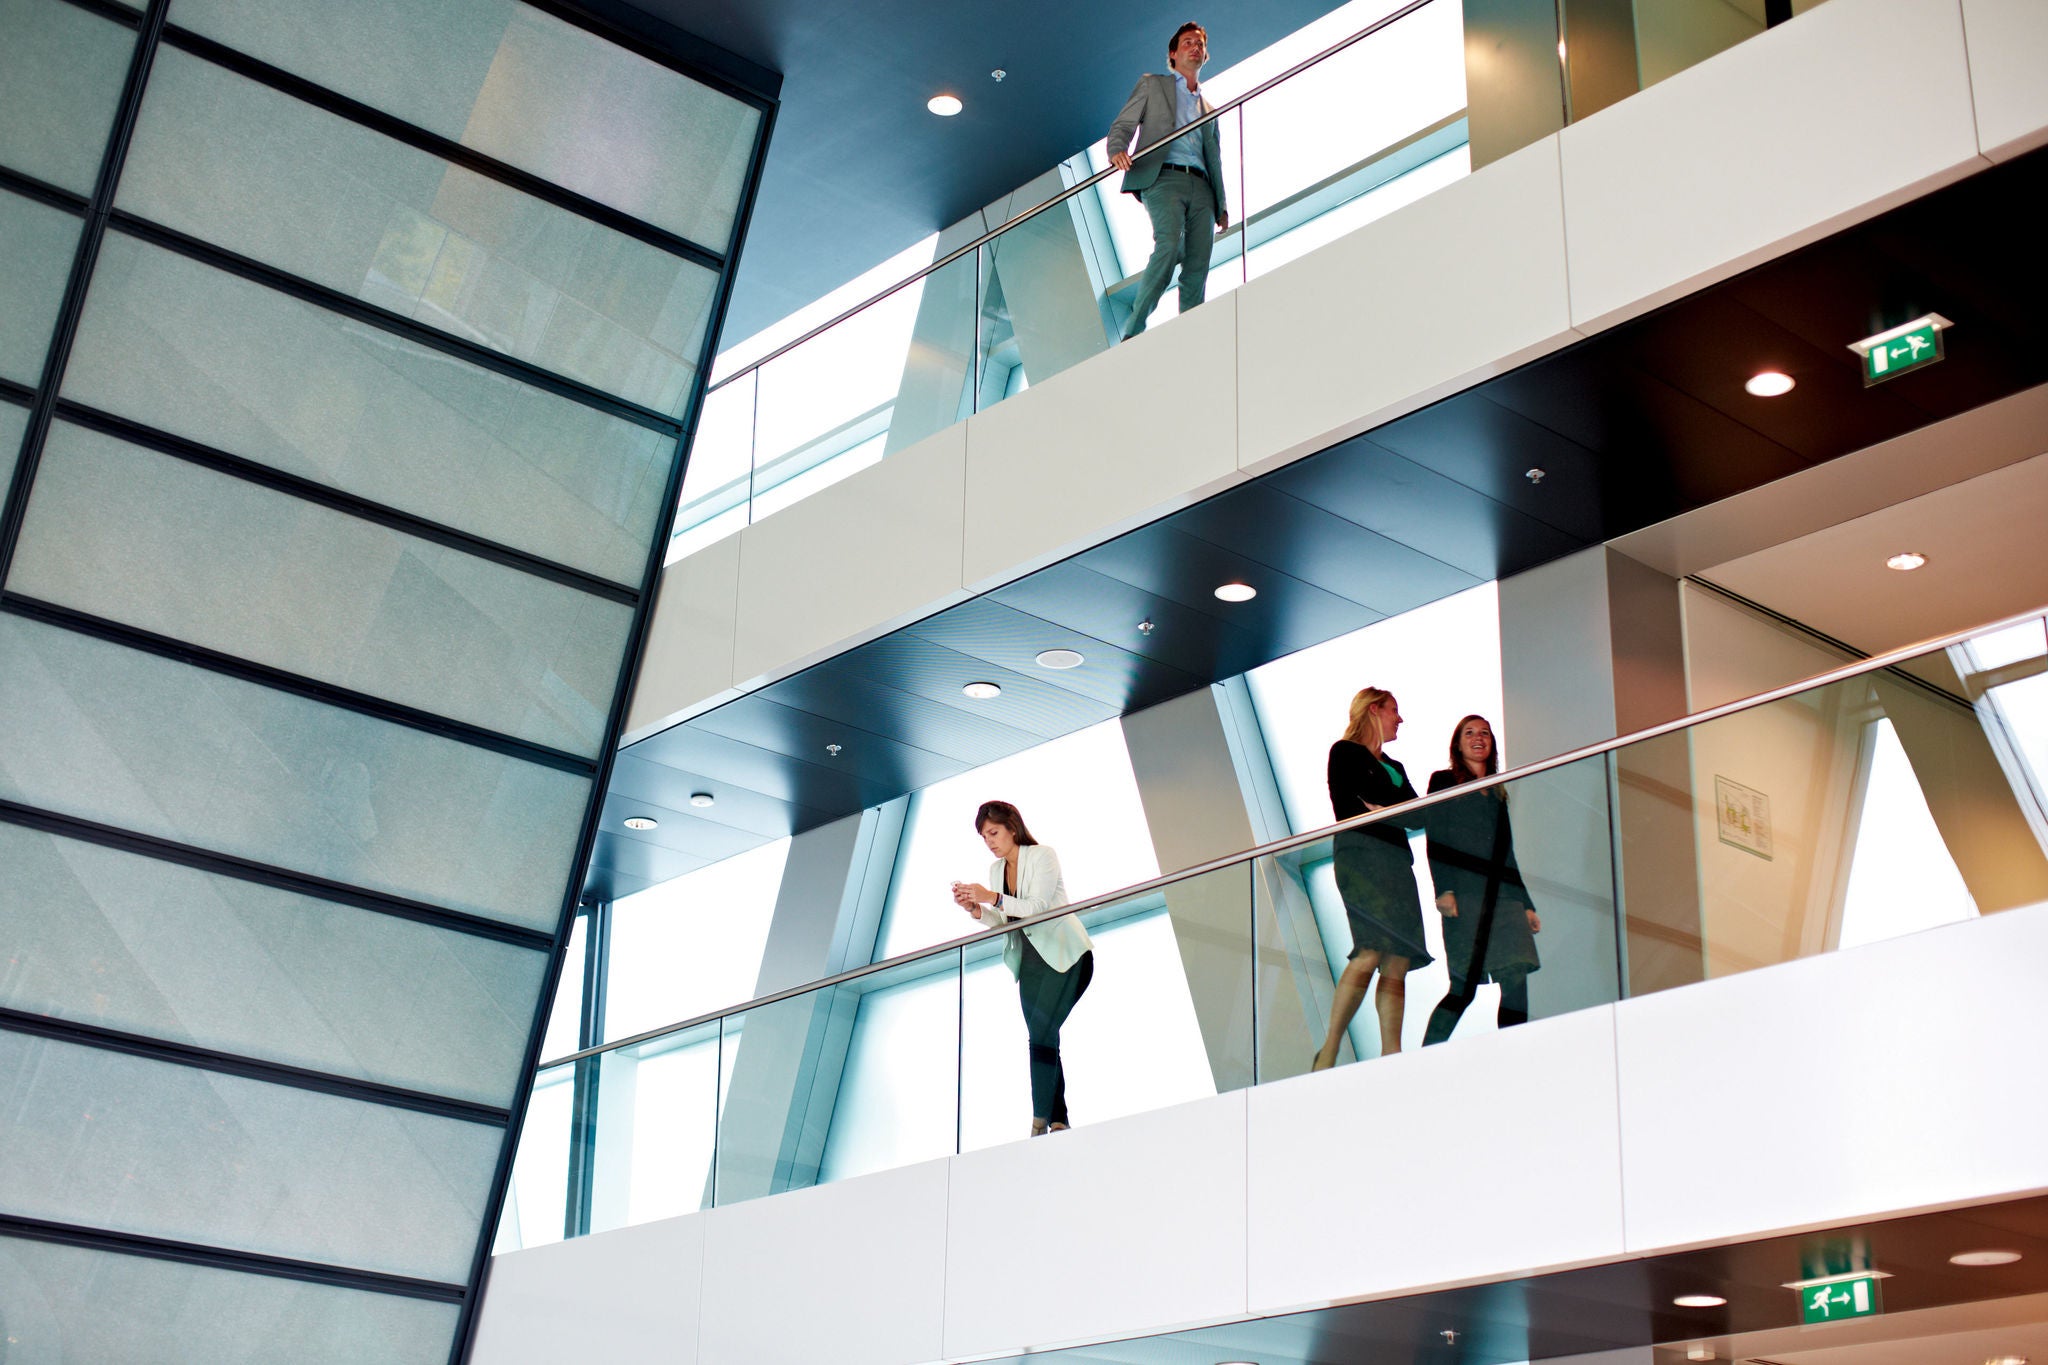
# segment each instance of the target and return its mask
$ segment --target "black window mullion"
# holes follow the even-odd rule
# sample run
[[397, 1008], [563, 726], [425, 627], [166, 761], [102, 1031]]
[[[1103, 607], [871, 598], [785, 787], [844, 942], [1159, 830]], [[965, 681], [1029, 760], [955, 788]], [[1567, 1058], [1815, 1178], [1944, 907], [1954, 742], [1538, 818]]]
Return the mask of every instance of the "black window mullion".
[[[639, 593], [633, 588], [265, 464], [171, 434], [121, 416], [59, 398], [56, 417], [132, 444], [422, 539], [629, 606], [637, 602]], [[7, 391], [6, 381], [0, 379], [0, 394]]]
[[550, 933], [330, 880], [326, 878], [14, 802], [0, 799], [0, 821], [209, 873], [258, 884], [315, 899], [539, 951], [548, 951], [554, 943]]
[[249, 1056], [0, 1006], [0, 1030], [95, 1048], [296, 1089], [496, 1127], [509, 1124], [509, 1111], [500, 1107]]
[[130, 29], [140, 28], [144, 14], [108, 0], [64, 0], [74, 7], [112, 21]]
[[[570, 1141], [565, 1209], [565, 1238], [586, 1235], [591, 1231], [598, 1141], [597, 1124], [603, 1057], [590, 1057], [573, 1064]], [[608, 900], [594, 900], [585, 911], [585, 944], [579, 1016], [578, 1050], [602, 1043], [609, 960], [613, 904]]]
[[53, 414], [54, 402], [66, 369], [94, 267], [109, 222], [122, 168], [134, 133], [150, 68], [165, 25], [169, 0], [148, 0], [128, 67], [94, 188], [86, 206], [82, 227], [11, 486], [0, 509], [0, 586], [4, 584], [21, 528], [28, 495]]
[[682, 431], [681, 420], [484, 345], [440, 329], [122, 210], [111, 214], [111, 224], [124, 233], [235, 276], [413, 342], [529, 384], [551, 393], [670, 436]]
[[11, 591], [0, 591], [0, 613], [32, 620], [279, 691], [542, 766], [586, 777], [595, 775], [595, 760], [287, 671]]
[[0, 1235], [82, 1248], [386, 1294], [461, 1304], [469, 1297], [465, 1286], [327, 1264], [87, 1227], [0, 1212]]
[[725, 265], [721, 254], [653, 224], [361, 102], [182, 27], [169, 26], [163, 39], [167, 44], [347, 121], [466, 169], [714, 272]]
[[90, 209], [89, 197], [4, 166], [0, 166], [0, 187], [19, 195], [82, 216]]

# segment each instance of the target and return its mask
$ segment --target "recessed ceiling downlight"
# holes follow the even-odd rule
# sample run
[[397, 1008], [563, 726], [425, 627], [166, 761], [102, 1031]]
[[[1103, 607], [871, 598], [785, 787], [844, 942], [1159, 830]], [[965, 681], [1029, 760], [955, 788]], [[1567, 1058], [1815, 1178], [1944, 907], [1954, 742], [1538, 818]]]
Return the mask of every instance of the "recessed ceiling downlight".
[[958, 97], [948, 94], [938, 94], [927, 101], [927, 108], [932, 114], [942, 117], [951, 117], [960, 113], [964, 107], [962, 102]]
[[1675, 1297], [1673, 1301], [1674, 1305], [1687, 1308], [1711, 1308], [1725, 1306], [1727, 1301], [1724, 1297], [1708, 1294], [1687, 1294]]
[[653, 818], [644, 816], [633, 816], [624, 818], [623, 823], [626, 828], [638, 831], [650, 830], [658, 827], [658, 821]]
[[1766, 370], [1753, 375], [1745, 384], [1746, 391], [1753, 396], [1767, 398], [1781, 396], [1792, 391], [1796, 384], [1791, 376], [1775, 370]]
[[1928, 560], [1924, 554], [1909, 551], [1890, 556], [1885, 562], [1887, 568], [1902, 572], [1909, 572], [1921, 568]]
[[1239, 603], [1251, 600], [1257, 596], [1257, 589], [1243, 582], [1228, 582], [1217, 587], [1214, 591], [1214, 596], [1220, 600], [1231, 603]]
[[1035, 662], [1041, 667], [1052, 670], [1068, 670], [1079, 666], [1086, 660], [1080, 652], [1065, 648], [1054, 648], [1043, 651], [1036, 655]]
[[1959, 1253], [1949, 1258], [1951, 1264], [1969, 1267], [1985, 1267], [2012, 1264], [2022, 1259], [2022, 1254], [2015, 1251], [1996, 1249], [1983, 1249]]
[[978, 700], [988, 700], [1000, 696], [1002, 689], [998, 684], [986, 681], [970, 681], [963, 686], [962, 691], [967, 697]]

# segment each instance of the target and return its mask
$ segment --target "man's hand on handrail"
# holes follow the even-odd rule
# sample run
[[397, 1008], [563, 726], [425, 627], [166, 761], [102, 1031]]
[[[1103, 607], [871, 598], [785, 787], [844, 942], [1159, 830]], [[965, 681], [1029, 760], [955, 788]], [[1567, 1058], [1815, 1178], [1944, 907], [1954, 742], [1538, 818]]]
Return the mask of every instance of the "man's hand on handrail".
[[1132, 158], [1127, 151], [1115, 151], [1110, 154], [1109, 159], [1111, 166], [1115, 169], [1121, 171], [1130, 171], [1132, 164]]

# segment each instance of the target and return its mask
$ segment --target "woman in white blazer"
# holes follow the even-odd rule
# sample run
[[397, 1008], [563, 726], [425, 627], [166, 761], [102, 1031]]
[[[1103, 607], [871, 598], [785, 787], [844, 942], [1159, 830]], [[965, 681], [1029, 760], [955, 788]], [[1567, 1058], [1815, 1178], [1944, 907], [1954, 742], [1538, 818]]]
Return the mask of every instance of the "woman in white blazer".
[[[1007, 935], [1003, 958], [1019, 982], [1020, 998], [1028, 1032], [1033, 1114], [1031, 1136], [1070, 1127], [1059, 1047], [1060, 1029], [1093, 978], [1092, 942], [1076, 916], [1065, 916]], [[991, 885], [954, 883], [954, 901], [991, 929], [1066, 905], [1067, 899], [1057, 853], [1034, 839], [1015, 805], [993, 800], [979, 807], [975, 826], [996, 861], [989, 871]]]

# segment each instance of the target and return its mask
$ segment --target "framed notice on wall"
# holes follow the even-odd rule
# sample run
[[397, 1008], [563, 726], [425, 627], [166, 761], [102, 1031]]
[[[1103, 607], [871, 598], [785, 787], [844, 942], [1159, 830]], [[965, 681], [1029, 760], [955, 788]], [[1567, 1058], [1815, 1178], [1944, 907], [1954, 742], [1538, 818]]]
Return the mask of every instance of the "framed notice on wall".
[[1746, 850], [1766, 860], [1773, 859], [1771, 821], [1768, 795], [1721, 776], [1717, 775], [1715, 781], [1719, 836], [1721, 842]]

